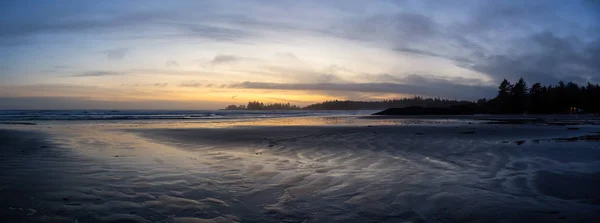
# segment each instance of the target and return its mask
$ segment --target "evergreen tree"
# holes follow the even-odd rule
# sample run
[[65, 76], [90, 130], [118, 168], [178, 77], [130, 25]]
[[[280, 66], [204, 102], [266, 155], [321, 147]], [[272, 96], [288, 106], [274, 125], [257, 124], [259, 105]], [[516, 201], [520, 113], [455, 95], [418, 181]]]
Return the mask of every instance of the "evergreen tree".
[[528, 92], [529, 90], [526, 82], [525, 82], [523, 78], [520, 78], [516, 84], [511, 88], [512, 113], [520, 114], [525, 113], [528, 99]]
[[494, 106], [491, 106], [495, 109], [494, 113], [512, 113], [511, 95], [513, 87], [513, 86], [508, 80], [504, 79], [498, 88], [499, 89], [498, 94], [494, 103]]

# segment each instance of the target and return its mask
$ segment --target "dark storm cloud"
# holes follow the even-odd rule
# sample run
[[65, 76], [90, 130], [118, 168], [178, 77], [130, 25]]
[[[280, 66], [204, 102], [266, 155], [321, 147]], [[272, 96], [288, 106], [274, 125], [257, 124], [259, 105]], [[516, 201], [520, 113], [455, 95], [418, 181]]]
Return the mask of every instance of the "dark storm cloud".
[[[571, 5], [565, 5], [565, 1], [473, 1], [473, 7], [462, 11], [464, 19], [456, 20], [441, 20], [434, 14], [405, 13], [387, 14], [370, 16], [357, 21], [349, 21], [342, 25], [333, 27], [334, 32], [346, 38], [379, 42], [386, 44], [400, 54], [404, 55], [445, 59], [458, 66], [487, 75], [494, 81], [498, 82], [505, 78], [512, 80], [522, 77], [531, 82], [553, 83], [559, 80], [583, 82], [591, 81], [600, 82], [600, 58], [599, 54], [600, 32], [590, 35], [590, 30], [600, 30], [600, 23], [591, 20], [587, 23], [581, 21], [598, 16], [597, 7], [577, 7], [578, 0]], [[456, 8], [456, 2], [441, 2], [434, 7]], [[588, 1], [582, 6], [597, 4]], [[463, 9], [469, 7], [457, 7]], [[577, 13], [582, 15], [572, 15]]]
[[593, 42], [585, 43], [575, 38], [560, 38], [549, 32], [542, 33], [533, 35], [519, 44], [523, 48], [523, 52], [516, 52], [492, 55], [481, 58], [478, 61], [467, 68], [491, 75], [497, 79], [506, 78], [514, 80], [521, 76], [529, 80], [550, 83], [554, 83], [560, 80], [581, 82], [596, 81], [600, 81], [600, 47], [600, 38]]

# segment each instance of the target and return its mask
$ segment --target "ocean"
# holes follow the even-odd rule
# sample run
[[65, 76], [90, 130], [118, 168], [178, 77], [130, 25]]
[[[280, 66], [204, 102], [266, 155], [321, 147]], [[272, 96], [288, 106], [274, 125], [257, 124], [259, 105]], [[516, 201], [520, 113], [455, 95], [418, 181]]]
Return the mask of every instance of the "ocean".
[[359, 115], [368, 115], [377, 111], [310, 111], [300, 110], [278, 111], [273, 110], [257, 111], [235, 110], [0, 110], [0, 121], [33, 121], [56, 120], [119, 120], [204, 120], [227, 119], [258, 119], [269, 118], [292, 117], [319, 116]]

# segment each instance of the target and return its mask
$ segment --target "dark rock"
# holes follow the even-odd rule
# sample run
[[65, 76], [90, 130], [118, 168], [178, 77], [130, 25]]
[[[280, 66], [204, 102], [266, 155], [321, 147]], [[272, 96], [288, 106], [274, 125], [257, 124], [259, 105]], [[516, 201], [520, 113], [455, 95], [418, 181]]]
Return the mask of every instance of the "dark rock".
[[527, 141], [523, 140], [518, 140], [520, 141], [515, 141], [515, 142], [517, 145], [521, 145], [525, 143]]
[[468, 131], [464, 132], [459, 133], [461, 134], [473, 134], [476, 132], [472, 131]]
[[570, 127], [571, 128], [566, 128], [569, 130], [580, 130], [580, 128]]
[[423, 135], [423, 133], [414, 133], [417, 135]]

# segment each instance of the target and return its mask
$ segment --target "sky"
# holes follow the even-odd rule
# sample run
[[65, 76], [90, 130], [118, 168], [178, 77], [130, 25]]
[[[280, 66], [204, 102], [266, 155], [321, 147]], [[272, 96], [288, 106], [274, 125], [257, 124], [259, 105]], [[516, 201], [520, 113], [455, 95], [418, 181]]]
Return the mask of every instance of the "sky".
[[305, 105], [326, 100], [379, 100], [417, 96], [467, 100], [495, 97], [499, 83], [505, 78], [513, 83], [521, 76], [529, 83], [554, 84], [560, 80], [581, 83], [600, 83], [600, 0], [507, 0], [499, 1], [460, 0], [401, 0], [277, 1], [273, 0], [159, 1], [115, 1], [20, 1], [5, 0], [0, 2], [0, 109], [218, 109], [230, 104], [244, 104], [249, 101], [282, 102]]

